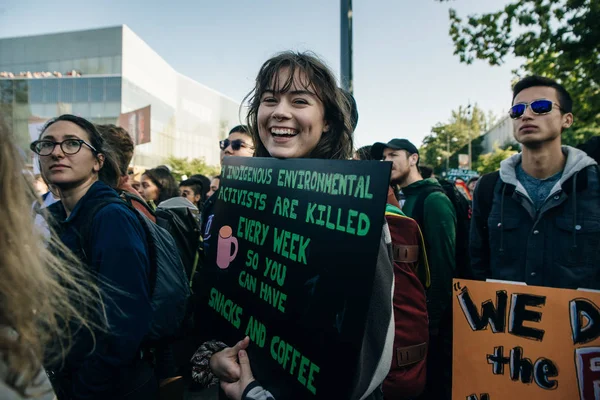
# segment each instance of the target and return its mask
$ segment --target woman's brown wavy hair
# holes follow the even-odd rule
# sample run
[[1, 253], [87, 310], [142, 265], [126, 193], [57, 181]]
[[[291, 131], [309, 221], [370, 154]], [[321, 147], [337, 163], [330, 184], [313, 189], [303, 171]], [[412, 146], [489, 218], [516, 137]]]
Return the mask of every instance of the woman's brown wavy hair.
[[[269, 153], [260, 139], [257, 118], [262, 95], [267, 90], [284, 93], [293, 86], [296, 71], [302, 72], [305, 79], [301, 83], [304, 89], [312, 89], [321, 101], [324, 107], [324, 119], [329, 124], [330, 130], [323, 134], [315, 149], [309, 154], [307, 158], [332, 159], [350, 159], [353, 150], [352, 127], [350, 119], [350, 105], [347, 98], [339, 88], [332, 72], [318, 57], [311, 53], [306, 52], [302, 53], [290, 51], [285, 51], [271, 58], [263, 64], [257, 76], [254, 89], [245, 97], [243, 103], [248, 102], [247, 124], [255, 144], [255, 157], [270, 157]], [[279, 73], [285, 68], [289, 69], [288, 80], [280, 87], [271, 87], [273, 83], [277, 84]]]
[[[38, 199], [32, 186], [23, 173], [25, 167], [11, 133], [0, 120], [0, 356], [9, 369], [5, 381], [8, 386], [24, 397], [26, 389], [35, 386], [43, 360], [54, 362], [64, 357], [70, 345], [74, 327], [92, 329], [91, 320], [99, 320], [90, 315], [92, 309], [98, 309], [98, 304], [102, 305], [100, 294], [96, 286], [90, 283], [86, 274], [70, 251], [53, 234], [47, 242], [34, 224], [32, 206]], [[51, 343], [55, 345], [53, 352], [48, 352]], [[56, 257], [54, 253], [63, 254], [63, 258]]]

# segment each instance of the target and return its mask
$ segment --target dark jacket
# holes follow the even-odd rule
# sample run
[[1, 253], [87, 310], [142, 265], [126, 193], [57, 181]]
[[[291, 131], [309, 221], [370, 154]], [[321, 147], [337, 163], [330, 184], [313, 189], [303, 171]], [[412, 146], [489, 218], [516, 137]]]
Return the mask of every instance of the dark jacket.
[[210, 232], [212, 224], [212, 220], [214, 216], [214, 207], [219, 195], [220, 187], [207, 199], [202, 208], [200, 221], [201, 227], [201, 234], [203, 239], [205, 254], [207, 253], [211, 236]]
[[563, 152], [567, 157], [562, 177], [552, 190], [537, 214], [529, 195], [523, 186], [516, 178], [515, 168], [521, 160], [521, 153], [501, 162], [500, 177], [495, 184], [492, 204], [488, 219], [484, 222], [481, 197], [478, 184], [474, 196], [470, 248], [472, 269], [477, 279], [494, 279], [524, 282], [530, 285], [573, 289], [582, 288], [600, 289], [600, 185], [596, 162], [581, 151], [564, 145]]
[[[455, 209], [449, 198], [443, 192], [432, 192], [425, 200], [423, 208], [423, 222], [420, 226], [425, 240], [425, 245], [431, 276], [431, 283], [427, 292], [428, 312], [430, 320], [430, 332], [435, 335], [438, 331], [440, 322], [444, 314], [451, 305], [452, 295], [452, 280], [456, 269], [455, 262], [456, 226], [457, 222]], [[414, 183], [402, 189], [403, 193], [406, 197], [402, 210], [407, 216], [413, 218], [417, 217], [413, 213], [418, 197], [422, 190], [427, 190], [427, 186], [441, 186], [435, 178], [428, 178]]]
[[[151, 309], [148, 276], [150, 269], [145, 233], [136, 216], [123, 204], [110, 204], [99, 210], [92, 221], [86, 221], [83, 211], [89, 202], [101, 198], [118, 197], [117, 193], [102, 182], [96, 182], [78, 202], [68, 218], [60, 201], [48, 209], [58, 223], [57, 229], [64, 244], [76, 254], [82, 254], [83, 248], [89, 248], [90, 253], [83, 257], [91, 270], [97, 273], [99, 286], [103, 294], [104, 305], [109, 327], [107, 332], [95, 331], [95, 348], [90, 333], [85, 329], [80, 330], [74, 339], [74, 345], [66, 357], [64, 368], [51, 366], [61, 391], [67, 394], [63, 398], [90, 399], [113, 399], [120, 398], [148, 377], [139, 376], [149, 369], [140, 363], [140, 350], [143, 339], [151, 327]], [[78, 236], [84, 224], [90, 224], [91, 246], [83, 246]]]

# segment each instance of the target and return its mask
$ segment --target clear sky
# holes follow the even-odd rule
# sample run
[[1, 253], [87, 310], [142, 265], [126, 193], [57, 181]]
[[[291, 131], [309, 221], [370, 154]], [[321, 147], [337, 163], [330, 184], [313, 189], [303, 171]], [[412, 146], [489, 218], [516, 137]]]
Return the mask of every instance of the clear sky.
[[[111, 26], [126, 24], [178, 71], [238, 101], [249, 91], [261, 64], [274, 53], [288, 49], [313, 51], [323, 58], [339, 77], [340, 31], [340, 0], [222, 0], [218, 1], [144, 0], [80, 0], [76, 1], [0, 0], [0, 38]], [[359, 112], [359, 122], [355, 138], [357, 146], [398, 137], [408, 138], [418, 146], [436, 122], [446, 122], [452, 110], [470, 101], [499, 115], [507, 111], [511, 101], [510, 89], [511, 71], [518, 65], [514, 59], [501, 67], [491, 67], [481, 60], [470, 66], [460, 64], [449, 35], [448, 9], [452, 6], [463, 16], [474, 13], [499, 10], [508, 0], [455, 0], [448, 3], [439, 3], [432, 0], [353, 0], [354, 58], [354, 83]]]

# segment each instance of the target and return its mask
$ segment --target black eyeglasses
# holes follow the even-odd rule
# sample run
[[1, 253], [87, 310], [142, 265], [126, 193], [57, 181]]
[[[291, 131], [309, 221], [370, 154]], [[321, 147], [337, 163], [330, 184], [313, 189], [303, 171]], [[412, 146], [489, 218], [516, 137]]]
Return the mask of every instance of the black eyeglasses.
[[234, 140], [224, 139], [219, 142], [220, 150], [224, 150], [231, 145], [232, 149], [235, 151], [239, 150], [241, 147], [252, 148], [250, 145], [246, 144], [243, 140], [239, 139]]
[[67, 155], [73, 155], [79, 152], [83, 144], [89, 147], [94, 153], [98, 152], [94, 147], [85, 141], [81, 139], [67, 139], [61, 142], [56, 142], [49, 140], [41, 140], [35, 141], [30, 145], [30, 149], [37, 154], [41, 156], [47, 156], [51, 155], [57, 145], [59, 145], [63, 153]]
[[554, 104], [558, 109], [562, 109], [558, 104], [546, 99], [539, 99], [541, 100], [536, 100], [530, 103], [522, 102], [524, 103], [518, 103], [514, 105], [510, 108], [509, 115], [512, 119], [517, 119], [521, 117], [525, 112], [528, 106], [530, 107], [533, 113], [537, 115], [542, 115], [550, 113], [552, 111]]

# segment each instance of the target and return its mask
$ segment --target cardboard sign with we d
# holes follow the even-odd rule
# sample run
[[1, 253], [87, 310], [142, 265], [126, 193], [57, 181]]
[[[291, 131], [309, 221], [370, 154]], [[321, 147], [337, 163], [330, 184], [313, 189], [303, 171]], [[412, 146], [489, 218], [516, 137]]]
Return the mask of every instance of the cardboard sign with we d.
[[453, 399], [480, 400], [512, 399], [579, 400], [600, 399], [600, 293], [594, 292], [463, 280], [455, 280], [453, 307], [454, 328]]

